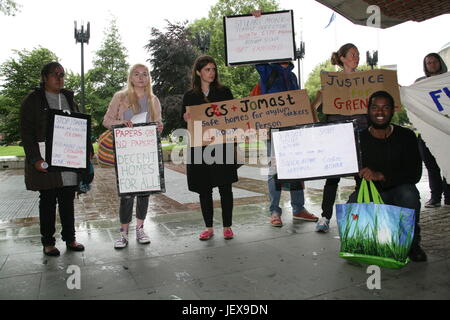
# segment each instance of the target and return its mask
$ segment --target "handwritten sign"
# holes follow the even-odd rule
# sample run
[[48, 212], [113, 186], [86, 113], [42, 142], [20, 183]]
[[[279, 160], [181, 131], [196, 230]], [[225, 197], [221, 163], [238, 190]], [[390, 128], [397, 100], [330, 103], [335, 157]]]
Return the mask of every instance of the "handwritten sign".
[[224, 17], [225, 49], [226, 59], [227, 65], [253, 64], [259, 63], [295, 60], [295, 54], [294, 27], [293, 20], [293, 10], [285, 11], [263, 13], [259, 18], [250, 15], [230, 16]]
[[157, 123], [136, 125], [131, 128], [122, 126], [113, 126], [113, 136], [116, 162], [115, 166], [119, 195], [130, 194], [146, 194], [165, 191], [164, 182], [164, 176], [160, 138], [156, 128]]
[[296, 179], [309, 180], [337, 176], [353, 175], [359, 171], [358, 158], [358, 149], [356, 143], [354, 127], [353, 123], [347, 122], [348, 123], [330, 124], [321, 124], [300, 126], [291, 129], [287, 128], [283, 128], [272, 132], [276, 163], [277, 177], [281, 180], [285, 179], [289, 180]]
[[49, 110], [49, 130], [47, 134], [47, 143], [45, 144], [46, 160], [48, 158], [49, 170], [86, 169], [88, 158], [88, 144], [90, 140], [90, 116], [78, 113], [68, 113], [58, 110]]
[[192, 106], [186, 108], [192, 117], [188, 122], [188, 127], [191, 137], [191, 146], [202, 146], [202, 145], [238, 142], [242, 142], [247, 139], [251, 141], [262, 140], [266, 140], [268, 129], [301, 124], [317, 122], [315, 111], [311, 108], [309, 99], [305, 90], [293, 90], [278, 93], [248, 97], [244, 98]]
[[347, 74], [340, 72], [325, 72], [321, 73], [321, 81], [323, 92], [323, 112], [326, 114], [339, 114], [343, 115], [366, 114], [368, 106], [368, 99], [372, 93], [381, 90], [388, 92], [393, 96], [395, 105], [395, 110], [399, 111], [401, 107], [401, 103], [396, 71], [379, 69], [364, 71]]

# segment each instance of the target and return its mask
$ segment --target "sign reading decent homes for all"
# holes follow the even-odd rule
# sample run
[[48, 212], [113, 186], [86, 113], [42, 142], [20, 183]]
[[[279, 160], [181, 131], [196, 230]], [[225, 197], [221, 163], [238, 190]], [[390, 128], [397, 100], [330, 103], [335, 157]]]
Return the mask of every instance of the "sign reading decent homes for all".
[[284, 128], [272, 131], [277, 173], [278, 180], [286, 180], [301, 179], [303, 180], [337, 176], [353, 175], [359, 171], [358, 158], [358, 147], [356, 143], [354, 125], [351, 121], [346, 123], [332, 124], [319, 124], [299, 126], [292, 128]]
[[131, 128], [122, 126], [113, 126], [113, 135], [116, 165], [115, 165], [118, 189], [119, 195], [130, 194], [147, 194], [165, 191], [164, 180], [164, 176], [161, 145], [156, 122], [149, 124], [141, 124], [135, 125]]
[[225, 47], [226, 61], [227, 65], [253, 64], [257, 63], [286, 61], [295, 60], [295, 46], [293, 16], [293, 10], [283, 11], [264, 13], [257, 18], [252, 15], [228, 16], [224, 18]]
[[367, 114], [368, 99], [372, 93], [381, 90], [387, 91], [393, 96], [395, 104], [395, 110], [399, 111], [401, 107], [401, 103], [397, 78], [397, 71], [377, 69], [375, 70], [356, 72], [348, 74], [341, 72], [321, 72], [321, 81], [323, 92], [323, 113], [328, 114], [355, 115], [353, 114]]
[[49, 166], [49, 170], [73, 170], [86, 169], [89, 155], [88, 146], [90, 142], [90, 116], [78, 113], [67, 113], [63, 111], [49, 109], [49, 122], [47, 136], [45, 147], [45, 158]]
[[316, 116], [315, 111], [311, 108], [309, 99], [305, 90], [292, 90], [283, 92], [205, 104], [187, 107], [187, 112], [189, 112], [191, 117], [188, 123], [188, 128], [191, 138], [191, 146], [196, 147], [212, 143], [214, 144], [238, 142], [262, 140], [267, 139], [267, 133], [269, 129], [308, 123], [312, 123], [316, 122]]

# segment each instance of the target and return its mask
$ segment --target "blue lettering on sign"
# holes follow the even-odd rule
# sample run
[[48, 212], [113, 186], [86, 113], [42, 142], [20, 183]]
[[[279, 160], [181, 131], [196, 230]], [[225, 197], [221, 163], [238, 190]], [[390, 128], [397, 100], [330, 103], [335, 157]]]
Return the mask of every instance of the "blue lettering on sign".
[[442, 112], [444, 109], [442, 105], [439, 100], [441, 97], [440, 93], [443, 91], [447, 96], [450, 100], [450, 90], [446, 87], [445, 86], [442, 90], [438, 90], [429, 92], [429, 94], [436, 105], [438, 109], [439, 112]]

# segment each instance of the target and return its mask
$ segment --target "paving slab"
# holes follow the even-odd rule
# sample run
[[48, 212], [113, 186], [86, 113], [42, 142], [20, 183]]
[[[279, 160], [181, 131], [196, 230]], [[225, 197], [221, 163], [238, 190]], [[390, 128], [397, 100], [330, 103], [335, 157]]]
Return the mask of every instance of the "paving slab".
[[[59, 220], [55, 236], [61, 253], [61, 257], [48, 257], [42, 254], [38, 218], [29, 216], [31, 202], [36, 207], [38, 193], [23, 192], [23, 176], [20, 170], [0, 170], [0, 185], [2, 189], [15, 188], [17, 193], [10, 192], [7, 198], [0, 198], [0, 214], [7, 215], [6, 220], [0, 219], [0, 299], [20, 299], [195, 300], [326, 300], [449, 299], [450, 291], [449, 273], [450, 255], [450, 208], [424, 209], [421, 218], [423, 245], [429, 258], [427, 263], [411, 263], [399, 270], [380, 268], [381, 290], [367, 288], [367, 265], [350, 263], [338, 256], [340, 242], [335, 217], [331, 221], [329, 233], [319, 234], [314, 231], [315, 223], [293, 220], [288, 192], [283, 192], [281, 200], [283, 228], [273, 228], [268, 222], [268, 202], [266, 178], [258, 167], [244, 166], [239, 169], [240, 180], [236, 185], [237, 193], [243, 196], [235, 199], [233, 218], [234, 240], [223, 240], [220, 201], [216, 200], [214, 217], [215, 235], [210, 241], [198, 241], [198, 235], [204, 227], [196, 193], [177, 200], [177, 195], [151, 195], [148, 215], [144, 227], [151, 239], [151, 245], [141, 245], [135, 241], [134, 219], [130, 228], [130, 243], [124, 250], [114, 250], [113, 245], [118, 236], [118, 200], [113, 170], [96, 167], [96, 177], [103, 177], [94, 181], [92, 191], [75, 200], [77, 240], [86, 245], [85, 252], [67, 252], [61, 242]], [[324, 180], [306, 182], [305, 196], [307, 209], [319, 216]], [[344, 178], [340, 182], [336, 203], [344, 203], [354, 188], [354, 179]], [[69, 289], [67, 283], [71, 274], [66, 272], [70, 266], [80, 267], [81, 289]], [[168, 168], [169, 181], [185, 181], [184, 169], [173, 165]], [[428, 196], [426, 176], [419, 184], [422, 197]], [[9, 200], [21, 203], [14, 207]], [[21, 211], [12, 216], [14, 210]]]

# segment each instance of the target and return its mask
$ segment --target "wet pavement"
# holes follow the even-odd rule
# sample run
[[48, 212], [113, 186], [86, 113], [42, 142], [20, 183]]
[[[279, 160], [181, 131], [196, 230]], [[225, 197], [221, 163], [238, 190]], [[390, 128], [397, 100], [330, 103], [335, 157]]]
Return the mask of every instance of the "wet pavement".
[[[266, 179], [260, 167], [244, 166], [239, 169], [240, 180], [233, 185], [235, 200], [233, 223], [234, 239], [224, 240], [222, 234], [219, 197], [215, 196], [215, 236], [207, 242], [198, 241], [198, 235], [204, 227], [196, 194], [187, 192], [184, 166], [166, 163], [165, 170], [167, 193], [151, 196], [145, 228], [152, 241], [150, 245], [139, 245], [134, 238], [134, 226], [130, 231], [130, 244], [124, 250], [114, 250], [113, 244], [118, 235], [118, 199], [113, 169], [95, 167], [95, 179], [90, 192], [75, 200], [77, 240], [87, 246], [84, 252], [67, 252], [59, 237], [60, 227], [57, 221], [57, 245], [62, 255], [56, 258], [43, 256], [40, 240], [38, 216], [38, 193], [25, 190], [22, 169], [0, 170], [0, 299], [96, 299], [241, 300], [356, 299], [450, 299], [450, 208], [424, 209], [421, 214], [422, 244], [428, 255], [428, 263], [411, 263], [399, 270], [381, 269], [381, 289], [369, 289], [367, 283], [370, 276], [365, 265], [352, 264], [338, 257], [340, 243], [335, 218], [331, 220], [331, 231], [325, 235], [314, 232], [315, 223], [293, 221], [288, 192], [282, 193], [283, 228], [272, 228], [268, 222], [268, 200]], [[319, 216], [324, 180], [306, 182], [306, 209]], [[336, 203], [344, 203], [354, 188], [353, 179], [344, 178], [341, 182]], [[428, 198], [428, 184], [425, 169], [424, 176], [419, 184], [423, 204]], [[79, 270], [80, 282], [74, 280], [74, 269]]]

